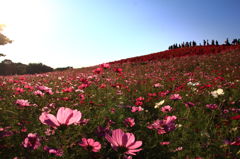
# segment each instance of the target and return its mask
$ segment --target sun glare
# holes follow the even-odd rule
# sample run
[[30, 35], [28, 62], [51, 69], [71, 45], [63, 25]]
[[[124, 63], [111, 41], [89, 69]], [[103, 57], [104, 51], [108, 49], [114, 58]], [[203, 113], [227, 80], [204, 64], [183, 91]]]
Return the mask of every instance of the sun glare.
[[46, 23], [50, 24], [49, 23], [49, 12], [48, 7], [45, 3], [43, 6], [43, 3], [39, 0], [20, 0], [22, 1], [16, 0], [1, 0], [0, 11], [0, 23], [6, 25], [5, 32], [10, 35], [15, 37], [16, 35], [23, 34], [26, 36], [26, 34], [31, 33], [34, 31], [42, 32], [46, 27]]
[[35, 55], [42, 51], [39, 47], [43, 41], [45, 37], [51, 29], [53, 21], [52, 14], [52, 6], [48, 2], [50, 1], [40, 0], [0, 0], [0, 24], [4, 24], [5, 26], [1, 32], [5, 35], [14, 42], [11, 44], [3, 47], [8, 48], [8, 52], [6, 53], [10, 59], [19, 58], [26, 62], [26, 59], [31, 59], [32, 54], [28, 56], [29, 53], [35, 53], [34, 57]]

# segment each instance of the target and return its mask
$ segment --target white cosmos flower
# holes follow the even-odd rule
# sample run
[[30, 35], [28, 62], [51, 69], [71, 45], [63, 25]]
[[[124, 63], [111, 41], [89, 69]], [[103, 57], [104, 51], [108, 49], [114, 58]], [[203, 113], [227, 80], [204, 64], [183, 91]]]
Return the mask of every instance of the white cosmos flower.
[[161, 100], [161, 101], [155, 104], [154, 108], [156, 109], [160, 107], [165, 101], [166, 100]]
[[212, 96], [215, 98], [216, 98], [221, 95], [224, 95], [224, 93], [223, 89], [220, 88], [216, 90], [211, 92]]

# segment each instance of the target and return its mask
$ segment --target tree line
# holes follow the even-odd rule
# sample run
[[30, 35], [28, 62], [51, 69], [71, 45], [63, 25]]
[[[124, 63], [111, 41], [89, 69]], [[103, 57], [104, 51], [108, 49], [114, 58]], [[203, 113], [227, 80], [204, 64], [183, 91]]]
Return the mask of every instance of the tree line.
[[[66, 67], [58, 68], [54, 69], [49, 66], [45, 65], [41, 63], [31, 63], [27, 65], [25, 64], [19, 63], [15, 63], [8, 59], [4, 59], [0, 64], [0, 75], [16, 75], [16, 74], [20, 75], [25, 74], [34, 74], [50, 72], [55, 71], [62, 71], [68, 69], [72, 69], [72, 67]], [[5, 45], [13, 42], [13, 41], [3, 34], [1, 32], [5, 26], [6, 25], [0, 24], [0, 45]], [[0, 57], [4, 57], [5, 55], [6, 54], [0, 53]]]
[[[199, 43], [199, 45], [196, 45], [198, 44], [194, 41], [186, 42], [184, 42], [180, 44], [174, 43], [176, 44], [170, 45], [168, 49], [170, 50], [172, 49], [183, 48], [187, 47], [202, 46], [208, 46], [213, 45], [211, 46], [216, 46], [220, 45], [218, 41], [216, 40], [211, 40], [211, 42], [208, 40], [203, 40], [203, 44]], [[227, 46], [234, 45], [240, 45], [240, 39], [233, 39], [231, 43], [230, 43], [228, 38], [227, 38], [224, 43], [224, 44], [221, 45], [229, 45]]]
[[4, 59], [0, 64], [0, 75], [14, 75], [19, 74], [17, 75], [26, 74], [34, 74], [39, 73], [52, 72], [54, 69], [41, 63], [31, 63], [27, 65], [26, 64], [18, 63], [14, 63], [10, 60], [8, 59]]
[[15, 63], [8, 59], [4, 59], [0, 64], [0, 75], [16, 75], [31, 74], [35, 74], [51, 72], [56, 71], [63, 71], [69, 69], [74, 69], [71, 67], [65, 67], [53, 69], [52, 67], [45, 65], [41, 63], [31, 63], [27, 65], [25, 64], [19, 63]]

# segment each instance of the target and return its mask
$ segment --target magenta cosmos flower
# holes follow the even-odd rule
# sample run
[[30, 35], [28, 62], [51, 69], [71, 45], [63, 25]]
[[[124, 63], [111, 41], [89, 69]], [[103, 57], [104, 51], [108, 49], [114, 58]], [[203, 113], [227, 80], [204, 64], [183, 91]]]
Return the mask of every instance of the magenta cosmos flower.
[[70, 125], [79, 122], [82, 116], [81, 112], [75, 109], [76, 110], [69, 109], [71, 108], [60, 107], [58, 110], [56, 118], [54, 115], [53, 115], [46, 112], [43, 112], [39, 118], [39, 119], [43, 124], [48, 125], [53, 127], [57, 127], [61, 125]]
[[111, 145], [115, 151], [123, 152], [124, 154], [131, 155], [136, 155], [135, 151], [136, 152], [138, 152], [142, 150], [141, 147], [139, 150], [138, 148], [142, 145], [142, 141], [135, 141], [135, 137], [134, 134], [130, 133], [125, 133], [120, 129], [115, 129], [117, 130], [112, 130], [112, 135], [106, 134], [105, 137], [111, 144]]
[[95, 141], [93, 140], [95, 139], [88, 138], [90, 139], [82, 138], [82, 140], [80, 144], [78, 144], [84, 148], [84, 149], [89, 150], [95, 152], [99, 152], [101, 148], [101, 144], [99, 142]]

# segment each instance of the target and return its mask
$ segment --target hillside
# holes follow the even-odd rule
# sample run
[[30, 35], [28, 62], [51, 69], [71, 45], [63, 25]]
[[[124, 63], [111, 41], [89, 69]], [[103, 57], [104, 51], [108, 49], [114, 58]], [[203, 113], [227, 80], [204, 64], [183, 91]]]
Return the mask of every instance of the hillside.
[[5, 158], [64, 158], [73, 159], [77, 158], [108, 159], [116, 158], [127, 159], [211, 159], [215, 158], [222, 159], [235, 159], [240, 158], [239, 146], [240, 142], [240, 129], [239, 125], [240, 115], [240, 46], [208, 46], [206, 47], [197, 47], [169, 50], [144, 56], [131, 58], [97, 66], [86, 68], [32, 75], [10, 76], [0, 76], [0, 109], [1, 113], [0, 120], [0, 157]]
[[226, 45], [222, 45], [216, 46], [211, 45], [207, 46], [202, 46], [188, 47], [175, 49], [169, 50], [164, 51], [150, 54], [142, 56], [135, 57], [119, 60], [110, 63], [112, 64], [117, 63], [136, 62], [145, 62], [162, 59], [168, 59], [176, 57], [189, 56], [197, 55], [214, 54], [225, 52], [228, 52], [233, 50], [240, 49], [240, 45], [229, 45], [231, 46]]

